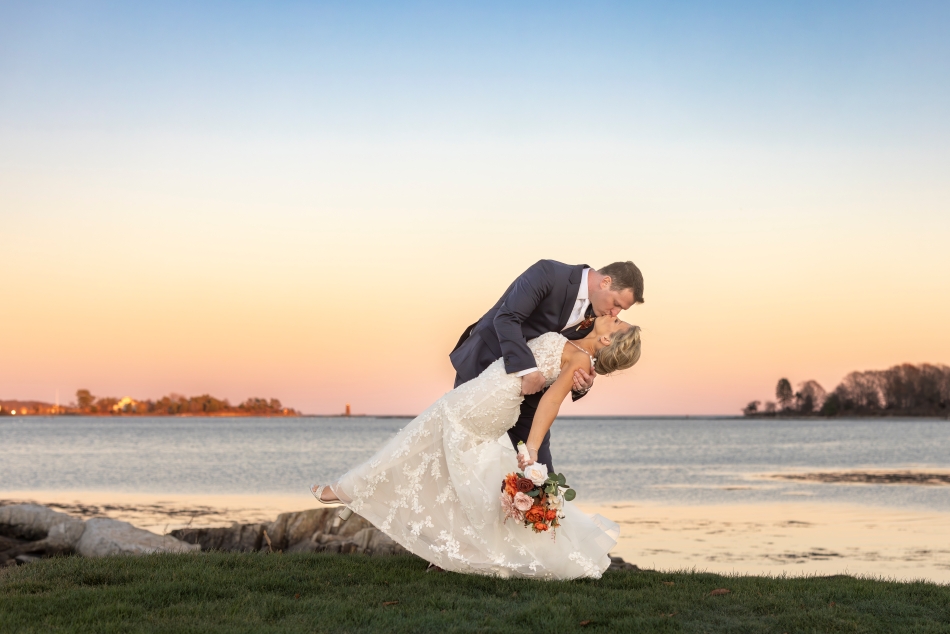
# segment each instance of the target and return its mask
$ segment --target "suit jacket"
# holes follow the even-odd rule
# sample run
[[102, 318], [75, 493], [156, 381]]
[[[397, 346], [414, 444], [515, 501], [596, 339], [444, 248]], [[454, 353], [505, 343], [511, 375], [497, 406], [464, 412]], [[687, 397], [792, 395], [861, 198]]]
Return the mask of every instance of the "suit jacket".
[[[489, 365], [500, 357], [504, 359], [506, 373], [516, 373], [538, 365], [525, 341], [550, 331], [559, 332], [564, 328], [575, 304], [582, 279], [582, 272], [589, 265], [569, 265], [551, 260], [540, 260], [529, 268], [512, 283], [492, 308], [480, 319], [465, 330], [449, 357], [457, 373], [456, 386], [475, 378]], [[582, 331], [570, 330], [569, 339], [582, 337], [591, 332], [589, 328]]]

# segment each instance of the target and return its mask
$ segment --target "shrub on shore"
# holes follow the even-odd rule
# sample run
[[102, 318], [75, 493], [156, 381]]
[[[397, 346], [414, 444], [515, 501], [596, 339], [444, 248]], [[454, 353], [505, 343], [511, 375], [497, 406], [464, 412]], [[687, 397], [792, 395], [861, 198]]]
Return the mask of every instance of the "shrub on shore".
[[776, 388], [776, 402], [769, 401], [762, 405], [761, 401], [751, 401], [742, 410], [745, 416], [774, 416], [781, 415], [802, 416], [817, 415], [832, 417], [840, 415], [861, 416], [947, 416], [950, 412], [950, 367], [943, 365], [922, 364], [918, 366], [903, 364], [881, 371], [851, 372], [830, 394], [814, 380], [805, 381], [794, 391], [788, 378], [779, 379]]

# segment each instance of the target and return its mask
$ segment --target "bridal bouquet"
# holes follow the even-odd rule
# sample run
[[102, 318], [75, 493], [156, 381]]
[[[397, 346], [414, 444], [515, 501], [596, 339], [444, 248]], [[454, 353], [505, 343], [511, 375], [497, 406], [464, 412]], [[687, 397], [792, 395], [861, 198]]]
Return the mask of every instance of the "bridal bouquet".
[[[527, 466], [523, 472], [514, 472], [507, 475], [502, 482], [500, 499], [506, 522], [510, 518], [522, 523], [538, 533], [556, 529], [560, 525], [559, 520], [563, 518], [561, 511], [564, 501], [572, 501], [577, 493], [566, 484], [566, 477], [562, 474], [548, 474], [546, 465], [536, 463]], [[527, 453], [523, 443], [519, 443], [518, 448], [519, 453]]]

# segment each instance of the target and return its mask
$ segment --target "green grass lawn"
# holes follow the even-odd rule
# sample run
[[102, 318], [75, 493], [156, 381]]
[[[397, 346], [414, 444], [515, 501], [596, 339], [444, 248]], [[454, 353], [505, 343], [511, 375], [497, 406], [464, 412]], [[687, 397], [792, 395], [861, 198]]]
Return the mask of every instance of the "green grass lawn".
[[[898, 583], [846, 577], [822, 578], [729, 577], [700, 573], [609, 572], [600, 580], [546, 582], [425, 573], [425, 562], [411, 557], [207, 553], [97, 559], [58, 558], [0, 571], [0, 632], [374, 632], [519, 632], [537, 634], [569, 632], [950, 632], [950, 587], [924, 583]], [[710, 595], [718, 587], [730, 590], [728, 594]]]

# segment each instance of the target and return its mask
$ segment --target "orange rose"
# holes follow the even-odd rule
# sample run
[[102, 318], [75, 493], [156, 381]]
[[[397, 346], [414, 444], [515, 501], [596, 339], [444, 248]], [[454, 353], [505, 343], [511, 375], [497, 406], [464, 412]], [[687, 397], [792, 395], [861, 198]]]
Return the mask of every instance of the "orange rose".
[[546, 511], [545, 515], [545, 519], [549, 521], [553, 520], [557, 517], [557, 513], [554, 509], [550, 509]]
[[525, 516], [526, 520], [533, 523], [540, 522], [544, 521], [544, 510], [536, 506], [534, 506], [526, 512]]
[[537, 522], [534, 524], [534, 528], [538, 531], [548, 531], [548, 525], [542, 522]]

